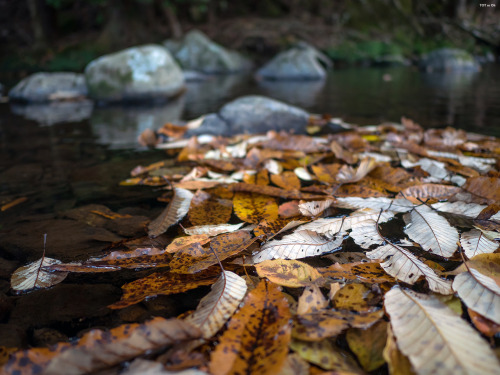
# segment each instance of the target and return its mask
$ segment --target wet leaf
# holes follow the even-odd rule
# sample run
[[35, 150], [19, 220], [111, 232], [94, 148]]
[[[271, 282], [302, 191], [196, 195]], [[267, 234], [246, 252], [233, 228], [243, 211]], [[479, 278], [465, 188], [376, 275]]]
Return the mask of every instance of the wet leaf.
[[311, 285], [321, 279], [321, 274], [313, 267], [305, 263], [295, 260], [284, 260], [281, 259], [277, 260], [266, 260], [256, 265], [256, 270], [260, 277], [265, 277], [276, 284], [289, 287], [299, 287]]
[[457, 243], [459, 238], [457, 230], [449, 224], [447, 220], [427, 206], [423, 205], [414, 208], [409, 214], [404, 215], [404, 219], [407, 224], [405, 228], [405, 233], [413, 240], [420, 244], [425, 251], [428, 251], [446, 258], [451, 257], [455, 252], [457, 248]]
[[484, 335], [488, 337], [492, 337], [499, 333], [500, 333], [500, 325], [488, 319], [474, 311], [475, 310], [468, 309], [468, 314], [472, 322], [477, 329]]
[[84, 374], [106, 369], [152, 350], [159, 349], [181, 341], [188, 340], [200, 337], [201, 332], [186, 322], [175, 319], [167, 320], [157, 317], [143, 324], [128, 324], [119, 326], [107, 332], [96, 329], [89, 331], [77, 342], [59, 344], [51, 348], [36, 348], [14, 353], [2, 370], [12, 374], [16, 373], [21, 375], [38, 373], [67, 375], [68, 374]]
[[161, 214], [155, 220], [151, 221], [148, 227], [148, 233], [150, 237], [156, 237], [165, 232], [168, 228], [181, 220], [188, 212], [193, 195], [189, 190], [178, 188], [174, 188], [174, 196], [169, 204]]
[[453, 288], [457, 293], [458, 295], [469, 308], [498, 324], [500, 324], [500, 317], [499, 313], [500, 309], [500, 287], [494, 280], [487, 276], [472, 268], [467, 272], [462, 273], [456, 276], [453, 282]]
[[383, 356], [383, 352], [387, 339], [387, 330], [388, 324], [384, 321], [380, 321], [367, 329], [351, 329], [347, 331], [346, 337], [349, 347], [355, 354], [365, 371], [370, 372], [375, 370], [381, 366], [386, 362]]
[[62, 263], [61, 261], [47, 257], [43, 257], [36, 261], [24, 266], [23, 266], [14, 271], [11, 277], [11, 286], [14, 291], [19, 292], [29, 291], [35, 288], [47, 288], [63, 281], [67, 277], [67, 272], [51, 272], [41, 268]]
[[239, 192], [234, 195], [233, 201], [235, 214], [242, 220], [249, 223], [258, 224], [261, 220], [273, 221], [278, 218], [278, 207], [275, 199], [265, 195], [250, 193], [243, 193]]
[[[500, 363], [490, 347], [471, 326], [433, 296], [421, 294], [395, 287], [385, 295], [385, 305], [398, 346], [402, 353], [408, 357], [415, 370], [418, 374], [442, 373], [497, 374]], [[469, 348], [475, 348], [472, 354]]]
[[209, 194], [200, 190], [193, 197], [189, 209], [188, 216], [189, 220], [194, 226], [205, 225], [226, 224], [230, 219], [232, 211], [232, 203], [230, 200], [214, 198]]
[[253, 256], [254, 263], [259, 263], [265, 260], [272, 259], [298, 259], [313, 256], [321, 255], [334, 250], [340, 246], [343, 241], [343, 232], [339, 233], [334, 239], [328, 239], [312, 231], [306, 230], [298, 230], [293, 233], [285, 236], [280, 240], [273, 240], [266, 243], [261, 247], [261, 251], [257, 254]]
[[167, 295], [180, 293], [206, 285], [212, 285], [217, 279], [219, 275], [218, 269], [215, 270], [211, 269], [194, 275], [188, 274], [182, 274], [170, 272], [157, 272], [143, 278], [127, 283], [122, 286], [123, 294], [121, 300], [107, 307], [113, 309], [121, 309], [140, 302], [147, 298], [159, 295]]
[[271, 186], [264, 186], [251, 184], [241, 183], [236, 183], [231, 185], [231, 189], [236, 192], [243, 192], [261, 194], [286, 199], [320, 199], [324, 198], [324, 196], [306, 193], [294, 190], [288, 190], [275, 187]]
[[275, 374], [279, 372], [287, 356], [291, 329], [288, 303], [281, 292], [279, 287], [266, 281], [261, 281], [257, 287], [245, 298], [243, 307], [233, 316], [228, 325], [227, 329], [221, 337], [219, 344], [211, 355], [210, 370], [213, 375], [238, 374]]
[[220, 330], [225, 323], [233, 314], [245, 296], [247, 289], [245, 280], [230, 271], [223, 271], [220, 277], [215, 284], [213, 284], [211, 292], [204, 297], [199, 303], [195, 312], [184, 319], [201, 330], [203, 338], [207, 339], [211, 337]]
[[210, 241], [208, 235], [204, 234], [195, 235], [183, 237], [177, 237], [166, 247], [165, 252], [170, 253], [174, 253], [180, 250], [185, 247], [186, 247], [195, 243], [200, 243], [198, 244], [203, 245]]

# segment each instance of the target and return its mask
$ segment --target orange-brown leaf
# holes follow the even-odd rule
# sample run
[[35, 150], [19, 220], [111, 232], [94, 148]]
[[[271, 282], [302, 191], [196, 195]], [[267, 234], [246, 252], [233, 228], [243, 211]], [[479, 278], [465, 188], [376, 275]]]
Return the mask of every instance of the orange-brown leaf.
[[232, 210], [232, 201], [224, 199], [213, 198], [210, 194], [200, 190], [196, 193], [191, 201], [191, 203], [188, 214], [189, 220], [194, 226], [216, 224], [224, 224], [228, 222], [231, 216]]

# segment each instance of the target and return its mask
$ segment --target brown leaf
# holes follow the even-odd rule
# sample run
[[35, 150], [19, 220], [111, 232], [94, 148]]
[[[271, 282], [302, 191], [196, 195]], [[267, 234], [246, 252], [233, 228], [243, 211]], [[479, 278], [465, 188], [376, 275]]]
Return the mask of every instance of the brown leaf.
[[412, 202], [416, 204], [421, 204], [429, 199], [433, 199], [438, 201], [448, 199], [456, 194], [461, 192], [463, 190], [458, 187], [449, 185], [433, 184], [424, 184], [420, 185], [412, 186], [400, 191], [396, 198], [405, 198]]
[[224, 199], [214, 198], [208, 193], [201, 190], [199, 190], [192, 199], [188, 214], [189, 221], [195, 226], [206, 225], [224, 224], [228, 222], [231, 216], [232, 210], [232, 201]]
[[272, 174], [271, 179], [272, 183], [283, 189], [288, 190], [298, 190], [302, 187], [300, 181], [294, 172], [286, 171], [280, 174]]
[[244, 306], [235, 314], [228, 324], [228, 328], [221, 337], [215, 350], [212, 354], [209, 367], [212, 374], [216, 375], [235, 374], [256, 374], [269, 375], [278, 373], [283, 365], [287, 355], [291, 329], [290, 322], [290, 314], [287, 301], [281, 292], [278, 286], [263, 280], [247, 297], [244, 302]]
[[491, 203], [500, 202], [500, 178], [496, 177], [479, 176], [477, 177], [469, 178], [465, 184], [463, 185], [463, 189], [467, 190], [477, 196], [488, 199]]
[[321, 273], [323, 277], [338, 280], [344, 279], [349, 280], [359, 280], [363, 282], [370, 283], [395, 282], [395, 280], [392, 276], [388, 275], [380, 265], [380, 263], [355, 262], [351, 263], [341, 264], [337, 263], [325, 268], [318, 268], [317, 270]]
[[3, 369], [6, 373], [24, 375], [40, 373], [53, 375], [82, 374], [103, 370], [143, 354], [149, 351], [161, 348], [182, 341], [200, 337], [201, 333], [198, 329], [186, 322], [175, 319], [167, 320], [157, 317], [143, 324], [127, 324], [119, 326], [107, 332], [96, 329], [87, 332], [78, 342], [68, 343], [62, 343], [50, 348], [36, 348], [14, 353]]
[[242, 192], [262, 194], [285, 199], [321, 199], [325, 198], [324, 196], [312, 194], [304, 193], [299, 191], [287, 190], [271, 186], [263, 186], [251, 184], [241, 183], [236, 183], [229, 186], [234, 192]]

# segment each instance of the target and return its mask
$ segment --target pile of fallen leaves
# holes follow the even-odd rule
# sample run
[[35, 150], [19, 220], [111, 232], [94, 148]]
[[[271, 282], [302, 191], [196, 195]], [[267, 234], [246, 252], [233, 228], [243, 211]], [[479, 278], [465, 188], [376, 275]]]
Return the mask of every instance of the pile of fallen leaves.
[[[169, 203], [161, 214], [147, 225], [148, 236], [123, 242], [124, 248], [85, 262], [64, 264], [55, 259], [44, 258], [13, 273], [12, 288], [19, 291], [47, 287], [62, 281], [68, 272], [107, 272], [125, 269], [154, 268], [154, 273], [124, 285], [122, 299], [108, 307], [118, 310], [158, 295], [180, 293], [211, 284], [211, 291], [200, 301], [197, 309], [175, 318], [158, 317], [145, 323], [123, 325], [107, 331], [91, 330], [77, 341], [15, 352], [1, 370], [8, 374], [79, 374], [99, 372], [133, 374], [361, 374], [377, 370], [397, 374], [499, 374], [498, 343], [500, 328], [500, 172], [500, 140], [454, 129], [426, 130], [404, 118], [401, 124], [362, 127], [317, 137], [270, 132], [266, 135], [243, 135], [230, 138], [203, 136], [160, 144], [172, 157], [149, 166], [135, 168], [123, 185], [149, 185], [165, 190], [159, 201]], [[110, 212], [100, 214], [112, 220], [120, 216]], [[165, 132], [179, 129], [167, 125]]]

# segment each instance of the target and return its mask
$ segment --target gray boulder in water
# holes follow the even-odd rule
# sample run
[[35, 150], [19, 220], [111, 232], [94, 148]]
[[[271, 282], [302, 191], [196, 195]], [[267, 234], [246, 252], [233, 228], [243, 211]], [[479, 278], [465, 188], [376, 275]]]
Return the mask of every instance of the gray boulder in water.
[[209, 39], [206, 35], [199, 31], [193, 30], [188, 33], [181, 42], [169, 40], [164, 42], [164, 46], [172, 53], [184, 70], [198, 71], [207, 74], [223, 74], [240, 72], [251, 68], [251, 63], [239, 53], [225, 48]]
[[332, 66], [331, 61], [322, 53], [313, 47], [305, 43], [300, 43], [295, 47], [281, 53], [276, 56], [259, 70], [256, 75], [258, 79], [279, 80], [317, 80], [325, 78], [326, 72], [322, 64], [328, 67]]
[[419, 63], [419, 67], [423, 70], [429, 72], [443, 72], [466, 71], [478, 71], [480, 67], [479, 63], [474, 58], [474, 57], [465, 50], [449, 48], [442, 48], [431, 52], [422, 56]]
[[229, 135], [243, 133], [264, 133], [270, 130], [281, 131], [281, 130], [292, 131], [298, 134], [305, 133], [305, 129], [309, 118], [309, 113], [301, 109], [276, 100], [261, 96], [245, 96], [228, 103], [221, 108], [217, 114], [210, 114], [205, 117], [200, 127], [188, 132], [187, 136], [204, 134], [221, 135]]
[[184, 79], [182, 71], [169, 52], [160, 45], [145, 45], [126, 49], [112, 54], [100, 57], [89, 63], [85, 69], [85, 75], [90, 97], [97, 100], [110, 102], [127, 101], [159, 101], [176, 96], [184, 90]]
[[10, 99], [14, 101], [33, 102], [43, 102], [81, 98], [87, 96], [87, 88], [85, 82], [84, 76], [80, 74], [64, 72], [57, 72], [51, 73], [41, 72], [30, 75], [19, 82], [15, 87], [10, 90], [9, 95]]

